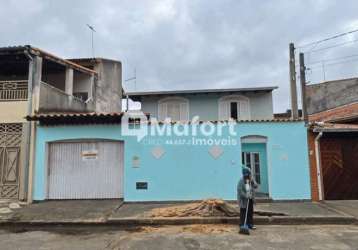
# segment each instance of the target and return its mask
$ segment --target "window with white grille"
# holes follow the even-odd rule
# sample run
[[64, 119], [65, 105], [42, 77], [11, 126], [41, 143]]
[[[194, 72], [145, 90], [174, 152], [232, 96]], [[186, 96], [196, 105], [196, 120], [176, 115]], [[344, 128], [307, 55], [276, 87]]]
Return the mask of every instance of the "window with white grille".
[[185, 121], [189, 120], [189, 102], [187, 99], [180, 97], [167, 97], [169, 98], [164, 98], [158, 101], [158, 118], [160, 121], [164, 121], [165, 119], [169, 118], [173, 121]]
[[227, 120], [231, 119], [238, 120], [249, 120], [251, 116], [250, 113], [250, 107], [249, 98], [239, 95], [232, 95], [228, 96], [225, 96], [219, 99], [219, 112], [218, 117], [219, 115], [219, 120]]

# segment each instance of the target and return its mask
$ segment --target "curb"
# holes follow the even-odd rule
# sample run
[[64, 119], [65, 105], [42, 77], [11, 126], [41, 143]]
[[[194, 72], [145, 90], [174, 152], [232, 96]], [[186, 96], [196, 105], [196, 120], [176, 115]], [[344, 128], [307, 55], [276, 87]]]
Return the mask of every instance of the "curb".
[[[109, 218], [107, 224], [129, 226], [127, 225], [136, 226], [151, 226], [174, 225], [180, 225], [203, 224], [230, 224], [239, 225], [239, 217], [212, 217], [208, 218], [196, 217], [192, 217], [190, 218], [157, 218], [153, 219], [149, 218]], [[256, 225], [311, 225], [328, 224], [345, 225], [358, 223], [354, 216], [349, 216], [312, 217], [278, 216], [274, 216], [270, 217], [262, 216], [256, 216], [254, 219]]]
[[[64, 226], [73, 227], [100, 226], [105, 227], [107, 226], [112, 227], [149, 226], [183, 225], [206, 224], [228, 224], [239, 225], [239, 217], [192, 217], [190, 218], [109, 218], [106, 220], [101, 219], [93, 220], [41, 220], [19, 221], [4, 220], [0, 222], [0, 228], [19, 227], [53, 227]], [[323, 225], [327, 224], [340, 225], [345, 225], [358, 224], [358, 221], [352, 216], [333, 216], [309, 217], [287, 216], [275, 216], [271, 217], [261, 216], [255, 216], [255, 225]]]
[[270, 218], [270, 225], [326, 225], [330, 224], [335, 225], [349, 225], [357, 223], [357, 221], [355, 217], [351, 216], [325, 216], [309, 217], [289, 216], [288, 218], [284, 216], [275, 216]]

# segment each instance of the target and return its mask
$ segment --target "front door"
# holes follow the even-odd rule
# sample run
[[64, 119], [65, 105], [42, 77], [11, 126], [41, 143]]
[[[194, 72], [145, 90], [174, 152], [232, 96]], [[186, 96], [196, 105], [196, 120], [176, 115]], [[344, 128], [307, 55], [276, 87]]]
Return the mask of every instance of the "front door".
[[259, 144], [253, 143], [248, 144], [244, 143], [242, 147], [242, 164], [247, 167], [251, 169], [252, 176], [259, 186], [258, 192], [265, 194], [268, 194], [268, 181], [267, 174], [266, 151], [266, 144]]
[[17, 123], [15, 124], [0, 124], [0, 199], [18, 199], [19, 187], [19, 176], [20, 154], [22, 134], [22, 123]]

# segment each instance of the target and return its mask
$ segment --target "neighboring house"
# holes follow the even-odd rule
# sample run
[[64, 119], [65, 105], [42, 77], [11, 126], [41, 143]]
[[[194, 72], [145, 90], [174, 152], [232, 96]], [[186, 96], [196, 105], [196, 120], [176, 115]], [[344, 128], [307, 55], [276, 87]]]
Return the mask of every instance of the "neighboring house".
[[102, 58], [81, 58], [79, 59], [68, 59], [75, 63], [90, 69], [94, 70], [97, 74], [97, 80], [95, 84], [96, 93], [95, 106], [95, 110], [98, 112], [122, 112], [121, 102], [122, 96], [122, 66], [121, 62], [110, 59]]
[[174, 91], [142, 92], [126, 93], [132, 101], [140, 101], [142, 111], [162, 121], [166, 118], [170, 118], [174, 121], [186, 121], [191, 120], [197, 115], [201, 121], [207, 121], [228, 120], [231, 118], [237, 120], [269, 120], [273, 119], [273, 114], [272, 91], [278, 87], [262, 87], [260, 88], [247, 88], [225, 89], [188, 90]]
[[[95, 59], [96, 65], [105, 65], [104, 67], [98, 66], [91, 68], [72, 61], [66, 60], [37, 48], [30, 46], [0, 47], [0, 198], [26, 200], [28, 187], [31, 188], [32, 182], [27, 180], [33, 175], [32, 167], [36, 128], [36, 123], [27, 123], [24, 117], [42, 113], [69, 113], [110, 112], [117, 112], [121, 110], [121, 103], [117, 101], [121, 96], [121, 63], [102, 59]], [[98, 70], [106, 67], [111, 70]]]
[[[214, 197], [230, 200], [236, 200], [236, 186], [241, 176], [243, 164], [251, 168], [255, 179], [260, 185], [258, 190], [260, 195], [276, 200], [310, 200], [311, 196], [307, 142], [307, 129], [303, 120], [281, 119], [273, 119], [272, 92], [276, 87], [236, 89], [129, 93], [130, 98], [141, 103], [142, 111], [151, 117], [158, 117], [163, 121], [167, 117], [173, 118], [173, 123], [147, 123], [141, 120], [132, 119], [136, 123], [127, 125], [133, 116], [132, 112], [124, 113], [58, 114], [42, 114], [34, 115], [28, 118], [38, 122], [33, 196], [34, 200], [71, 199], [121, 198], [127, 201], [197, 200]], [[195, 116], [199, 116], [200, 124], [190, 123], [185, 128], [182, 121], [190, 121]], [[222, 126], [231, 124], [230, 118], [238, 120], [231, 129]], [[192, 132], [185, 133], [186, 128]], [[207, 134], [211, 129], [215, 132]]]
[[307, 85], [306, 88], [307, 108], [308, 114], [313, 114], [332, 109], [351, 103], [358, 102], [358, 78], [348, 78], [350, 79], [345, 79], [323, 82], [323, 83]]
[[[287, 109], [286, 112], [282, 113], [276, 113], [274, 114], [274, 118], [281, 119], [290, 119], [292, 117], [292, 113], [291, 109]], [[302, 117], [303, 116], [302, 109], [298, 109], [298, 117]]]
[[306, 86], [307, 104], [309, 115], [310, 128], [309, 137], [310, 161], [311, 167], [312, 193], [313, 200], [358, 199], [358, 186], [357, 182], [358, 176], [358, 78], [352, 78], [310, 85]]

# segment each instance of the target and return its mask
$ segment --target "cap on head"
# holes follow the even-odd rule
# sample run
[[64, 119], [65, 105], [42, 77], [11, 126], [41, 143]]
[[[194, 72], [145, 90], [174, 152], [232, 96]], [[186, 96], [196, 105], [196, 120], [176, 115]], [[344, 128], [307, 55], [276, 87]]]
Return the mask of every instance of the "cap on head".
[[251, 170], [249, 168], [245, 167], [243, 167], [242, 172], [243, 176], [245, 177], [249, 177], [251, 174]]

